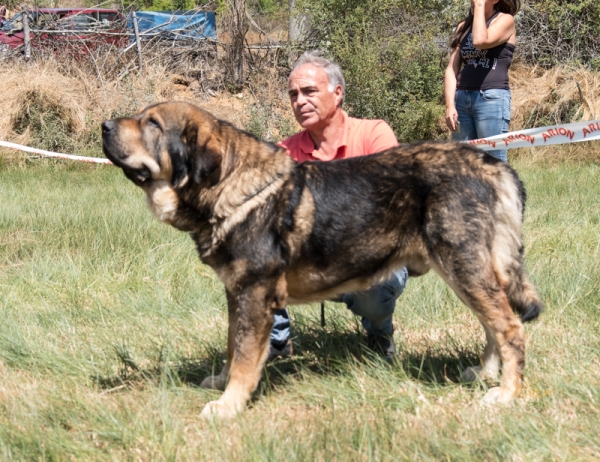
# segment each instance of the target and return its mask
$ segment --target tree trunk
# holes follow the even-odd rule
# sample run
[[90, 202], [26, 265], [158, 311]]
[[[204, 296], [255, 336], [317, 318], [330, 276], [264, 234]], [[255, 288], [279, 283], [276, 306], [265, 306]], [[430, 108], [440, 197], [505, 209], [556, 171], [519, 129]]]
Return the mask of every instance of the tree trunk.
[[245, 82], [244, 67], [244, 43], [246, 31], [245, 18], [246, 14], [246, 0], [228, 0], [229, 20], [230, 24], [229, 31], [231, 35], [231, 44], [229, 50], [229, 62], [232, 75], [233, 83], [238, 92], [243, 88]]
[[288, 11], [289, 15], [288, 30], [288, 38], [289, 42], [293, 44], [305, 40], [307, 37], [307, 18], [305, 14], [300, 14], [296, 11], [295, 4], [296, 0], [288, 0]]

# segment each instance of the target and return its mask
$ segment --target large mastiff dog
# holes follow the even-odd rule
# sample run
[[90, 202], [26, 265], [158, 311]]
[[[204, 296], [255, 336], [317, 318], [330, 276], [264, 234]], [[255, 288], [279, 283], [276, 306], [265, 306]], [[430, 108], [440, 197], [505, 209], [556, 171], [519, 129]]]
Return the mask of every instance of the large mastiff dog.
[[205, 379], [203, 386], [225, 390], [221, 398], [206, 405], [202, 415], [230, 416], [242, 410], [259, 381], [268, 349], [274, 311], [290, 304], [314, 302], [365, 289], [388, 278], [393, 270], [406, 266], [413, 277], [434, 269], [478, 318], [486, 332], [487, 344], [480, 366], [466, 370], [466, 379], [498, 377], [500, 362], [503, 368], [501, 386], [489, 390], [484, 398], [487, 402], [509, 403], [521, 388], [525, 351], [524, 322], [536, 318], [543, 306], [523, 267], [522, 223], [525, 199], [524, 187], [512, 167], [467, 145], [448, 142], [425, 142], [403, 145], [375, 155], [323, 163], [313, 162], [297, 164], [280, 148], [237, 129], [189, 103], [171, 102], [153, 105], [132, 117], [105, 121], [102, 125], [104, 154], [122, 169], [127, 177], [146, 192], [149, 207], [158, 219], [192, 235], [202, 261], [214, 269], [225, 286], [228, 304], [229, 326], [226, 365], [219, 375]]

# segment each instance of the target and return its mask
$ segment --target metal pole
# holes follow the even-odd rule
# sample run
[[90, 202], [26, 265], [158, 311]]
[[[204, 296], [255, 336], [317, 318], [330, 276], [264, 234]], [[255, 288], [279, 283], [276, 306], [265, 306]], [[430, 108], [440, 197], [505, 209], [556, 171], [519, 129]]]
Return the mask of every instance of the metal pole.
[[136, 17], [136, 13], [134, 10], [132, 13], [132, 17], [135, 37], [137, 50], [138, 54], [139, 70], [141, 72], [143, 72], [143, 65], [142, 54], [140, 37], [139, 33], [137, 20]]
[[26, 62], [30, 60], [31, 54], [30, 34], [29, 23], [28, 10], [27, 5], [23, 7], [22, 19], [24, 38], [24, 53]]

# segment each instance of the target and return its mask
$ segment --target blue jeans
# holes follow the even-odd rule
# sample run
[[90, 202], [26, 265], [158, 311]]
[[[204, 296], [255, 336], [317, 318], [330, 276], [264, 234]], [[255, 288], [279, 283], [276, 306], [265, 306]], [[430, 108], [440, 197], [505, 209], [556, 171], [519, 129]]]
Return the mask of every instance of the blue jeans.
[[[484, 138], [508, 132], [511, 108], [511, 90], [499, 89], [473, 91], [469, 90], [456, 90], [455, 105], [458, 115], [458, 120], [460, 124], [460, 131], [452, 133], [452, 139], [459, 141]], [[507, 149], [499, 149], [486, 152], [503, 161], [507, 161]]]
[[[392, 319], [396, 301], [405, 288], [408, 278], [408, 271], [404, 267], [402, 270], [396, 271], [388, 281], [364, 291], [353, 293], [344, 294], [341, 299], [353, 313], [362, 317], [362, 324], [368, 335], [376, 336], [389, 335], [393, 333]], [[275, 321], [270, 338], [271, 343], [280, 346], [286, 343], [290, 336], [290, 325], [289, 314], [286, 309], [275, 311]]]

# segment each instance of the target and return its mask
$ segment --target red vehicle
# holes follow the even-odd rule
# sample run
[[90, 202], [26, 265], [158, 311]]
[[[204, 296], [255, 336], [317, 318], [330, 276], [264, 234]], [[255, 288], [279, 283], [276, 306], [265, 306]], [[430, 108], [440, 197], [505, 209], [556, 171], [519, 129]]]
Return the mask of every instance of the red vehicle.
[[[119, 11], [112, 9], [86, 8], [41, 8], [27, 11], [32, 48], [40, 48], [44, 46], [48, 46], [56, 50], [84, 53], [97, 48], [102, 45], [111, 44], [119, 47], [126, 46], [129, 40], [126, 34], [126, 27], [124, 19]], [[24, 12], [20, 12], [5, 23], [0, 29], [0, 52], [7, 52], [23, 46], [24, 42], [23, 22]]]

